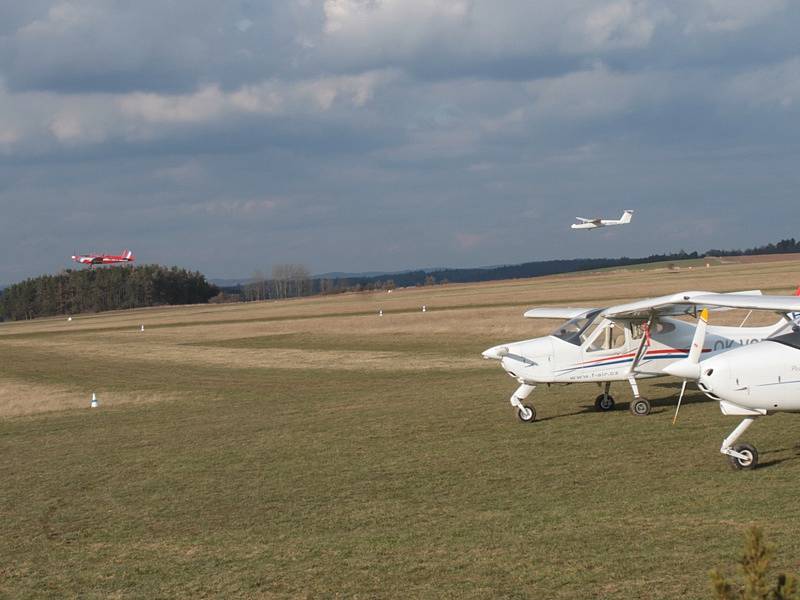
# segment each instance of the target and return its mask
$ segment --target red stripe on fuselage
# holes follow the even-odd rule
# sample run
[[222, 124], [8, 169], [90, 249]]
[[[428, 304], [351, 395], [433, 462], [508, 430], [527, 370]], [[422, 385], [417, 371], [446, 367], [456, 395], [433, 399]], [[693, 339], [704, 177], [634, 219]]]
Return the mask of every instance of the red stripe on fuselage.
[[[636, 353], [634, 352], [629, 353], [585, 361], [579, 364], [590, 364], [604, 361], [624, 359], [625, 358], [634, 357]], [[661, 350], [657, 350], [647, 351], [644, 356], [645, 357], [663, 354], [678, 353], [689, 353], [689, 349], [663, 349]], [[702, 352], [711, 352], [711, 348], [704, 348]]]

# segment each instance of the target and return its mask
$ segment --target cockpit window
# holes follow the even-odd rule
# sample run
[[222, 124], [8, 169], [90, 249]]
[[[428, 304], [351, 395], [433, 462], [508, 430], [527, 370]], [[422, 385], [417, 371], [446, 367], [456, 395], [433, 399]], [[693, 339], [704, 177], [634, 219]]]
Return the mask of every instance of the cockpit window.
[[767, 338], [771, 341], [774, 341], [800, 350], [800, 331], [792, 331], [792, 332], [770, 338]]
[[601, 310], [597, 309], [586, 314], [575, 318], [559, 326], [556, 330], [551, 333], [552, 336], [570, 343], [579, 346], [585, 341], [591, 331], [590, 327]]

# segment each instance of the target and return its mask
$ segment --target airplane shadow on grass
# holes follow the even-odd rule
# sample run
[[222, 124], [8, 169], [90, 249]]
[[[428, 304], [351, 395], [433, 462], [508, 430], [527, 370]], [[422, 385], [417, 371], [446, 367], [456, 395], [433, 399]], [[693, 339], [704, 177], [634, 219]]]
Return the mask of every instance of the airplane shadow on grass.
[[791, 452], [790, 455], [766, 461], [762, 461], [756, 466], [756, 470], [773, 467], [785, 463], [800, 460], [800, 443], [793, 446], [766, 450], [761, 453], [761, 457], [772, 455], [785, 452]]
[[[647, 394], [642, 395], [650, 401], [652, 409], [651, 414], [659, 414], [666, 411], [672, 410], [676, 407], [681, 384], [677, 384], [675, 393], [666, 397], [654, 398]], [[537, 417], [536, 422], [542, 422], [554, 419], [564, 418], [599, 412], [593, 403], [582, 405], [580, 410], [546, 417]], [[706, 397], [697, 390], [687, 390], [682, 401], [682, 406], [693, 404], [715, 402]], [[629, 411], [630, 407], [630, 402], [623, 402], [616, 402], [613, 412]], [[667, 384], [662, 384], [663, 387], [674, 387]]]
[[[651, 414], [657, 414], [674, 409], [678, 402], [678, 392], [673, 395], [657, 398], [647, 395], [643, 396], [649, 400], [652, 408]], [[537, 423], [554, 419], [560, 419], [599, 412], [593, 403], [581, 405], [581, 410], [548, 417], [536, 417]], [[693, 394], [687, 390], [683, 397], [682, 406], [689, 404], [703, 404], [714, 401], [698, 393]], [[617, 402], [611, 412], [621, 412], [630, 410], [630, 402]]]

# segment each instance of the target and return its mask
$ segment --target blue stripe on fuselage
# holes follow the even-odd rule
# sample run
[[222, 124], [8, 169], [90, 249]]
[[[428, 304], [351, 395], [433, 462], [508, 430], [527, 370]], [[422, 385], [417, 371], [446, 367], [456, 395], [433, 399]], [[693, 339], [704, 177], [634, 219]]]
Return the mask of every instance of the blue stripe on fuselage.
[[[634, 358], [625, 359], [609, 362], [579, 366], [566, 369], [559, 370], [559, 372], [564, 372], [584, 369], [588, 368], [612, 366], [612, 365], [623, 364], [633, 362]], [[641, 361], [659, 359], [672, 358], [679, 359], [688, 357], [688, 353], [682, 353], [678, 354], [670, 354], [647, 356], [643, 357]]]

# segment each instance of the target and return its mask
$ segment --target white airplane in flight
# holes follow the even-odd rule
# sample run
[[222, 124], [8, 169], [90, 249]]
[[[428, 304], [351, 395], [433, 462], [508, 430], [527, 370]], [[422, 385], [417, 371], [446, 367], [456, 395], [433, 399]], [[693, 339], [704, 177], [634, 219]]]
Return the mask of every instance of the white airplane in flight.
[[589, 219], [578, 217], [575, 218], [581, 222], [570, 225], [572, 229], [585, 229], [589, 230], [614, 225], [630, 224], [634, 210], [625, 210], [619, 220], [595, 218]]
[[[595, 407], [601, 411], [611, 410], [616, 403], [609, 393], [611, 382], [628, 381], [635, 396], [629, 407], [633, 415], [648, 415], [651, 409], [650, 403], [639, 394], [637, 380], [666, 375], [665, 366], [688, 357], [696, 328], [695, 324], [673, 317], [689, 315], [696, 316], [702, 309], [721, 310], [734, 308], [766, 310], [771, 308], [784, 313], [800, 310], [800, 297], [765, 297], [758, 291], [721, 294], [696, 291], [689, 291], [606, 308], [534, 308], [525, 313], [526, 318], [569, 319], [548, 336], [494, 346], [483, 352], [483, 358], [499, 360], [504, 370], [520, 384], [509, 400], [522, 422], [532, 422], [537, 418], [535, 409], [524, 402], [539, 384], [595, 383], [603, 386], [603, 392], [595, 398]], [[728, 351], [735, 347], [748, 345], [791, 330], [793, 322], [789, 314], [784, 314], [777, 323], [764, 327], [708, 327], [701, 350], [703, 356], [711, 356]]]
[[[748, 443], [735, 444], [756, 418], [778, 412], [800, 412], [800, 325], [793, 323], [789, 330], [768, 338], [761, 342], [736, 348], [702, 361], [699, 349], [706, 345], [708, 315], [704, 312], [700, 317], [689, 356], [666, 367], [664, 372], [684, 379], [676, 415], [688, 380], [694, 380], [706, 396], [719, 402], [723, 415], [742, 416], [743, 420], [723, 442], [719, 452], [727, 456], [733, 469], [754, 469], [758, 463], [757, 449]], [[800, 309], [800, 297], [765, 297], [757, 301], [749, 302], [747, 308], [769, 310], [786, 313]]]

